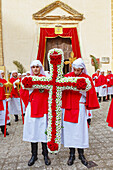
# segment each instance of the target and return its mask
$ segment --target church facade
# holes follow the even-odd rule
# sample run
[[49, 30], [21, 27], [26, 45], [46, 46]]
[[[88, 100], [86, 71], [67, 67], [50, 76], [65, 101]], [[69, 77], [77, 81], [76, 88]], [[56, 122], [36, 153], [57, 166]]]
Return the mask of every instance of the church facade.
[[[1, 8], [1, 17], [2, 15], [1, 25], [0, 29], [2, 30], [1, 37], [1, 47], [0, 64], [5, 69], [7, 73], [17, 68], [13, 63], [14, 60], [16, 60], [23, 64], [27, 72], [30, 68], [29, 66], [31, 61], [37, 58], [39, 48], [40, 36], [40, 32], [41, 28], [55, 28], [60, 27], [60, 29], [71, 28], [76, 28], [78, 36], [81, 55], [86, 65], [89, 74], [92, 75], [95, 70], [91, 63], [91, 59], [90, 54], [97, 58], [100, 64], [100, 69], [107, 71], [108, 68], [113, 70], [113, 66], [112, 42], [112, 19], [111, 15], [113, 3], [109, 0], [96, 0], [91, 2], [90, 0], [73, 0], [75, 1], [67, 0], [58, 1], [50, 0], [44, 0], [40, 1], [34, 0], [35, 1], [27, 0], [21, 1], [7, 0], [1, 0], [2, 3]], [[47, 56], [48, 50], [55, 47], [62, 48], [64, 52], [65, 60], [69, 60], [73, 51], [71, 37], [61, 37], [62, 33], [58, 33], [60, 35], [55, 37], [56, 39], [48, 37], [46, 40], [45, 52], [43, 56], [45, 60], [43, 63], [46, 70], [48, 69]], [[71, 72], [71, 68], [64, 68]], [[77, 57], [75, 54], [73, 57]]]

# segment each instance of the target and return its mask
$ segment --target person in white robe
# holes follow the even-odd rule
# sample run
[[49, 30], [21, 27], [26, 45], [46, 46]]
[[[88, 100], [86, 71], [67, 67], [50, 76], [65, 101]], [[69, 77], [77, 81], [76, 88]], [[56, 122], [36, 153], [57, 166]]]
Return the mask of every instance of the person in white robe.
[[15, 82], [20, 79], [18, 77], [18, 72], [15, 70], [13, 70], [11, 74], [10, 80], [9, 80], [13, 85], [13, 87], [11, 93], [11, 98], [9, 102], [9, 113], [14, 115], [15, 117], [15, 122], [19, 121], [18, 120], [18, 115], [21, 114], [21, 110], [20, 99], [19, 94], [17, 89], [17, 85], [16, 87]]
[[104, 70], [101, 70], [100, 73], [100, 75], [98, 79], [99, 85], [99, 102], [101, 102], [101, 98], [103, 97], [103, 101], [105, 102], [106, 101], [107, 91], [107, 80], [105, 75], [104, 74]]
[[[0, 108], [0, 125], [1, 131], [4, 135], [5, 126], [5, 122], [6, 108], [6, 100], [4, 96], [2, 101], [3, 103], [3, 109]], [[5, 96], [5, 90], [3, 88], [3, 84], [5, 83], [5, 79], [3, 79], [4, 77], [4, 71], [2, 70], [0, 70], [0, 88], [2, 88], [1, 91], [2, 94], [4, 93]], [[7, 126], [9, 124], [10, 126], [10, 122], [9, 115], [7, 117]], [[10, 135], [9, 134], [7, 130], [6, 128], [6, 135]], [[3, 95], [0, 97], [1, 99]]]
[[[31, 142], [31, 151], [32, 155], [30, 160], [28, 162], [28, 166], [32, 166], [35, 162], [37, 159], [38, 146], [38, 142], [41, 142], [42, 144], [42, 153], [44, 157], [44, 160], [46, 165], [50, 165], [51, 163], [49, 156], [48, 158], [47, 141], [47, 137], [46, 133], [47, 127], [47, 113], [43, 114], [45, 115], [41, 117], [31, 117], [31, 102], [28, 102], [28, 103], [25, 114], [25, 119], [23, 133], [23, 140], [26, 141]], [[42, 65], [40, 61], [39, 60], [35, 60], [31, 63], [30, 68], [30, 75], [41, 76], [45, 76], [44, 70]], [[37, 93], [36, 92], [37, 90], [38, 94], [41, 93], [43, 95], [40, 91], [39, 93], [39, 89], [31, 90], [28, 91], [29, 95], [29, 98]], [[37, 94], [37, 98], [38, 100], [38, 96]], [[34, 100], [33, 97], [32, 100]], [[36, 105], [32, 106], [35, 107], [35, 106]], [[38, 112], [38, 111], [39, 110], [35, 111]], [[44, 106], [39, 106], [42, 107]], [[24, 95], [25, 97], [25, 94]], [[26, 98], [25, 99], [26, 101]], [[24, 99], [23, 100], [24, 102]], [[42, 102], [43, 104], [43, 101]]]
[[113, 86], [111, 82], [112, 82], [113, 76], [112, 71], [109, 69], [108, 68], [106, 77], [107, 81], [107, 100], [111, 99], [110, 98], [110, 95], [112, 99], [113, 95]]
[[[87, 119], [87, 110], [91, 110], [94, 109], [99, 108], [99, 105], [95, 89], [93, 82], [90, 76], [87, 75], [87, 73], [85, 65], [82, 59], [80, 58], [78, 59], [76, 59], [73, 63], [72, 72], [66, 75], [68, 76], [65, 77], [87, 77], [90, 79], [92, 86], [89, 93], [80, 91], [76, 93], [74, 92], [75, 95], [72, 96], [72, 102], [75, 102], [73, 101], [74, 99], [76, 94], [80, 96], [81, 96], [79, 101], [79, 112], [78, 121], [77, 123], [72, 120], [74, 116], [74, 112], [73, 108], [72, 111], [70, 109], [70, 112], [67, 112], [70, 120], [72, 121], [69, 121], [65, 119], [66, 110], [67, 104], [64, 110], [63, 106], [62, 109], [63, 107], [62, 120], [62, 127], [63, 125], [62, 132], [62, 145], [63, 143], [64, 147], [68, 147], [70, 150], [70, 154], [67, 163], [70, 167], [74, 162], [75, 158], [75, 148], [79, 148], [76, 150], [78, 150], [79, 158], [84, 165], [86, 166], [88, 165], [88, 161], [86, 159], [84, 155], [84, 148], [88, 148], [89, 146], [88, 130]], [[86, 100], [88, 100], [87, 95], [88, 94], [90, 94], [90, 98], [91, 98], [91, 92], [92, 94], [92, 101], [90, 100], [90, 107], [86, 109]], [[67, 91], [66, 94], [66, 98], [65, 96], [66, 104], [69, 100], [67, 95]], [[71, 112], [72, 112], [72, 118], [71, 116]], [[73, 91], [70, 93], [73, 94]], [[69, 104], [72, 105], [72, 103]], [[70, 98], [71, 100], [71, 97]], [[76, 102], [75, 103], [76, 105]]]

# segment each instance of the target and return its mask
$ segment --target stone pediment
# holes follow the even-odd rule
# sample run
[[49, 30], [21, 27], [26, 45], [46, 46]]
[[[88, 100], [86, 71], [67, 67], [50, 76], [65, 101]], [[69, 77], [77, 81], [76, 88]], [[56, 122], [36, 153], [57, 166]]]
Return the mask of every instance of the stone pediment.
[[[40, 10], [36, 13], [33, 14], [33, 19], [36, 20], [75, 20], [82, 21], [84, 19], [83, 14], [82, 14], [78, 12], [77, 11], [66, 4], [60, 1], [56, 1], [52, 3]], [[56, 8], [58, 10], [59, 8], [63, 10], [64, 12], [64, 14], [62, 15], [59, 14], [58, 16], [58, 12], [56, 15], [54, 15], [50, 12], [55, 11]], [[67, 13], [68, 15], [65, 14]]]

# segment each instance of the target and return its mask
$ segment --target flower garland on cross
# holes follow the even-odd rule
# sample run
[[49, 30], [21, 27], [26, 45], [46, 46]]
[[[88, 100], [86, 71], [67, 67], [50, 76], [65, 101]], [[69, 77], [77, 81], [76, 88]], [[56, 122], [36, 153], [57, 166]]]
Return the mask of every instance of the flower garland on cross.
[[50, 77], [45, 77], [31, 76], [23, 78], [22, 83], [23, 90], [24, 89], [29, 89], [27, 90], [33, 89], [37, 89], [35, 88], [41, 89], [45, 89], [49, 90], [48, 107], [48, 119], [47, 138], [47, 144], [49, 152], [53, 153], [57, 153], [59, 151], [61, 144], [61, 116], [62, 112], [61, 110], [62, 100], [61, 102], [62, 95], [62, 91], [68, 89], [66, 90], [83, 91], [89, 91], [87, 90], [91, 89], [91, 84], [89, 79], [88, 78], [80, 77], [62, 77], [63, 71], [62, 73], [63, 68], [64, 56], [63, 52], [61, 49], [53, 48], [55, 49], [51, 49], [48, 54], [48, 58], [50, 66]]

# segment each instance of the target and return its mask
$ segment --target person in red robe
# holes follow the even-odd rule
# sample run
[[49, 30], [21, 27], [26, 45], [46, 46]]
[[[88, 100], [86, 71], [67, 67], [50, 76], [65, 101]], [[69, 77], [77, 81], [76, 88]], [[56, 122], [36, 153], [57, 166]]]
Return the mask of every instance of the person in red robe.
[[[25, 119], [23, 133], [23, 140], [26, 141], [31, 142], [31, 151], [32, 155], [31, 158], [28, 163], [28, 166], [32, 166], [35, 162], [37, 159], [38, 146], [38, 142], [41, 142], [42, 144], [42, 153], [44, 157], [44, 160], [46, 165], [50, 165], [51, 163], [49, 156], [48, 158], [47, 141], [47, 137], [46, 133], [47, 127], [47, 122], [48, 104], [48, 100], [49, 94], [47, 90], [43, 89], [26, 90], [21, 89], [20, 92], [20, 96], [24, 103], [26, 108]], [[45, 76], [45, 75], [42, 64], [41, 63], [39, 60], [35, 60], [31, 63], [30, 68], [30, 74], [36, 76]]]
[[113, 82], [112, 78], [113, 80], [113, 75], [110, 69], [108, 70], [107, 71], [106, 79], [107, 81], [107, 100], [111, 99], [110, 98], [110, 95], [112, 99], [113, 95], [113, 87], [112, 80]]
[[21, 82], [22, 74], [20, 73], [18, 73], [18, 77]]
[[30, 71], [27, 71], [26, 74], [26, 76], [30, 76]]
[[26, 75], [26, 73], [22, 73], [22, 77], [23, 79]]
[[16, 70], [12, 71], [10, 80], [9, 80], [11, 84], [12, 82], [13, 86], [10, 97], [11, 97], [11, 100], [9, 102], [9, 113], [14, 115], [15, 117], [15, 122], [19, 121], [18, 120], [18, 115], [21, 114], [21, 109], [20, 100], [20, 96], [18, 92], [17, 85], [16, 87], [15, 83], [18, 79], [18, 73]]
[[99, 102], [101, 102], [101, 98], [103, 97], [103, 101], [106, 101], [107, 91], [107, 80], [105, 75], [104, 74], [104, 70], [101, 70], [101, 71], [100, 75], [98, 79], [99, 87]]
[[63, 130], [62, 137], [62, 144], [70, 149], [70, 155], [68, 160], [67, 163], [69, 166], [72, 165], [75, 159], [75, 148], [78, 148], [79, 158], [84, 165], [86, 166], [88, 165], [88, 161], [86, 159], [84, 155], [84, 148], [88, 148], [89, 146], [88, 133], [87, 114], [87, 110], [99, 109], [99, 105], [95, 89], [93, 82], [91, 77], [87, 75], [87, 73], [85, 65], [82, 59], [80, 58], [78, 59], [76, 59], [73, 63], [73, 67], [72, 72], [69, 73], [64, 76], [67, 77], [82, 77], [89, 78], [90, 82], [91, 82], [92, 88], [88, 91], [87, 92], [79, 91], [66, 90], [64, 91], [62, 96], [63, 120], [63, 127], [62, 132]]
[[92, 77], [95, 87], [96, 92], [97, 94], [97, 98], [99, 95], [99, 84], [98, 79], [100, 72], [100, 71], [101, 70], [97, 69], [96, 73], [93, 74]]
[[[4, 76], [4, 71], [0, 70], [0, 125], [1, 131], [4, 135], [5, 124], [5, 120], [6, 110], [6, 98], [5, 94], [4, 83], [8, 82], [3, 78]], [[8, 114], [7, 120], [7, 124], [10, 124], [9, 116]], [[6, 128], [6, 135], [10, 135], [9, 134], [7, 130]]]

